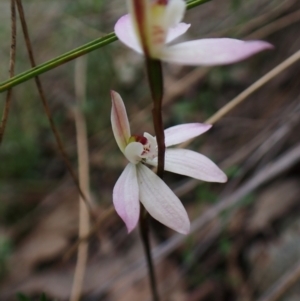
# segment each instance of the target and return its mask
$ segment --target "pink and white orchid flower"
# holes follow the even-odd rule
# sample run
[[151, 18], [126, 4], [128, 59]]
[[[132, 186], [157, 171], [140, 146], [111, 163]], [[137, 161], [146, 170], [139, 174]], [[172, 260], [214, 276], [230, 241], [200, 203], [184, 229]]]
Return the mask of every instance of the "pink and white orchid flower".
[[148, 57], [174, 63], [188, 65], [202, 65], [209, 66], [229, 64], [243, 60], [260, 51], [273, 48], [272, 44], [262, 41], [245, 41], [227, 38], [216, 38], [195, 40], [176, 44], [169, 46], [169, 43], [186, 32], [191, 24], [180, 23], [184, 15], [186, 8], [185, 0], [127, 0], [129, 5], [129, 14], [122, 17], [118, 20], [115, 26], [115, 32], [120, 41], [126, 45], [139, 53], [143, 53]]
[[[140, 201], [152, 217], [156, 219], [163, 224], [171, 228], [180, 233], [187, 234], [190, 228], [190, 222], [187, 213], [179, 199], [165, 183], [155, 173], [144, 165], [147, 164], [157, 167], [157, 145], [156, 138], [147, 133], [142, 136], [131, 134], [125, 106], [121, 97], [117, 92], [111, 91], [112, 105], [111, 120], [114, 136], [119, 147], [129, 162], [114, 186], [113, 193], [113, 201], [116, 211], [126, 224], [129, 233], [135, 228], [139, 219], [140, 209]], [[168, 148], [165, 153], [165, 170], [195, 178], [201, 180], [211, 182], [227, 182], [227, 176], [208, 158], [191, 150]], [[183, 142], [200, 135], [210, 129], [211, 125], [196, 123], [192, 123], [174, 126], [165, 130], [165, 143], [166, 147], [172, 146]]]

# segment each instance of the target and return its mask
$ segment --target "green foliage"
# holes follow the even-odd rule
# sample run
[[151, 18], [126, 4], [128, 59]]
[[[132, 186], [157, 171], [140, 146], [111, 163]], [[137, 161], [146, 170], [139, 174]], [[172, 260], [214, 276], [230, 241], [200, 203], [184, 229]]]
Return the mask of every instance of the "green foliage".
[[221, 253], [225, 255], [228, 255], [231, 249], [232, 245], [231, 241], [226, 237], [221, 237], [219, 241], [218, 242], [218, 247]]
[[198, 105], [198, 106], [197, 110], [203, 112], [205, 118], [207, 118], [213, 114], [216, 110], [215, 106], [216, 92], [216, 91], [210, 88], [205, 88], [207, 89], [203, 89], [198, 93], [196, 101]]
[[105, 2], [104, 0], [76, 0], [78, 1], [74, 1], [68, 2], [68, 4], [66, 8], [67, 9], [67, 13], [79, 15], [84, 15], [90, 12], [93, 12], [98, 11], [96, 12], [100, 14], [101, 10], [102, 7]]
[[225, 172], [228, 178], [235, 178], [239, 176], [241, 172], [241, 170], [239, 166], [235, 165], [228, 167]]
[[[215, 100], [217, 95], [215, 91], [209, 87], [203, 87], [197, 94], [194, 99], [182, 99], [172, 105], [172, 109], [174, 113], [173, 115], [176, 116], [176, 120], [174, 120], [174, 123], [183, 123], [188, 122], [186, 121], [190, 119], [195, 121], [195, 117], [199, 120], [199, 112], [204, 115], [200, 119], [205, 119], [212, 115], [216, 110], [215, 104]], [[194, 115], [196, 112], [197, 116]]]
[[234, 11], [238, 10], [241, 6], [242, 2], [242, 0], [231, 0], [231, 7], [233, 11]]
[[183, 252], [183, 263], [188, 265], [192, 263], [194, 259], [193, 250], [193, 249], [195, 245], [195, 240], [193, 236], [194, 235], [189, 235], [185, 241], [185, 248]]
[[197, 187], [196, 193], [197, 197], [197, 200], [201, 201], [199, 202], [204, 202], [215, 203], [217, 200], [217, 195], [213, 190], [212, 192], [211, 187], [209, 184], [203, 183]]
[[221, 213], [221, 217], [226, 221], [227, 221], [229, 216], [232, 211], [240, 208], [246, 207], [250, 205], [254, 202], [255, 198], [255, 195], [252, 193], [248, 193], [250, 194], [245, 195], [238, 203], [226, 210]]
[[0, 236], [0, 278], [4, 276], [6, 269], [6, 262], [8, 258], [11, 253], [12, 248], [11, 241], [8, 239], [4, 237]]
[[42, 293], [42, 294], [39, 298], [39, 299], [34, 298], [34, 299], [31, 298], [22, 293], [17, 293], [17, 300], [20, 301], [36, 301], [34, 300], [43, 301], [52, 301], [52, 300], [48, 298], [45, 294], [46, 293]]
[[37, 160], [41, 154], [39, 144], [39, 135], [43, 130], [43, 126], [39, 122], [40, 111], [31, 106], [31, 101], [21, 104], [23, 114], [19, 116], [15, 114], [11, 114], [5, 135], [3, 143], [1, 146], [0, 151], [1, 161], [6, 163], [1, 165], [0, 170], [0, 178], [7, 178], [12, 177], [19, 178], [25, 176], [29, 178], [41, 176], [36, 173], [35, 167], [39, 164]]
[[20, 301], [32, 301], [30, 298], [25, 295], [21, 293], [18, 293], [17, 296], [17, 300]]
[[172, 111], [175, 113], [173, 114], [176, 118], [177, 119], [173, 122], [176, 124], [176, 123], [181, 124], [179, 123], [184, 123], [184, 120], [188, 119], [196, 104], [190, 101], [188, 101], [184, 100], [176, 103], [172, 106]]
[[254, 202], [255, 198], [255, 195], [252, 193], [250, 193], [248, 194], [242, 198], [242, 200], [238, 203], [236, 207], [239, 208], [246, 207], [250, 205]]

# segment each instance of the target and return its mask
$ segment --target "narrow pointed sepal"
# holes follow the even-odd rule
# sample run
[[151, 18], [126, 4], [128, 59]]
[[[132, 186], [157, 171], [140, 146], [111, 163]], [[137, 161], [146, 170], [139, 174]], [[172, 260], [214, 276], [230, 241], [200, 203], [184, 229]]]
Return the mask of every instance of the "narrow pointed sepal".
[[223, 171], [213, 162], [208, 158], [203, 155], [193, 151], [184, 149], [167, 149], [165, 156], [165, 170], [176, 173], [191, 177], [200, 180], [210, 182], [218, 182], [223, 183], [227, 181], [227, 177]]
[[189, 233], [190, 227], [190, 222], [186, 211], [182, 204], [178, 198], [166, 184], [154, 173], [148, 168], [142, 164], [137, 164], [137, 173], [140, 191], [139, 196], [142, 203], [151, 216], [163, 224], [180, 233], [185, 234]]
[[138, 223], [140, 211], [139, 194], [138, 180], [137, 178], [136, 165], [129, 163], [124, 170], [115, 185], [113, 191], [113, 203], [116, 210], [118, 214], [122, 219], [126, 225], [129, 234], [135, 227]]
[[160, 59], [168, 62], [186, 65], [199, 65], [210, 66], [231, 64], [245, 59], [261, 51], [274, 48], [273, 46], [267, 42], [263, 41], [245, 41], [227, 38], [220, 38], [216, 39], [205, 39], [195, 40], [178, 44], [163, 48]]
[[[185, 149], [167, 149], [165, 155], [165, 170], [171, 172], [191, 177], [200, 180], [210, 182], [216, 182], [223, 183], [227, 181], [227, 177], [225, 173], [214, 163], [208, 158], [203, 155], [193, 151]], [[157, 160], [156, 158], [152, 160], [147, 160], [146, 163], [157, 167]]]
[[186, 4], [184, 0], [172, 0], [170, 1], [169, 1], [166, 7], [165, 16], [165, 20], [167, 27], [171, 28], [176, 26], [176, 25], [180, 23], [180, 22], [183, 18], [186, 10]]
[[165, 135], [165, 143], [166, 147], [167, 147], [181, 143], [182, 143], [200, 135], [204, 133], [210, 129], [211, 125], [207, 124], [195, 123], [189, 123], [187, 124], [177, 125], [169, 128], [164, 131]]
[[130, 48], [136, 51], [137, 52], [142, 54], [143, 52], [138, 39], [135, 31], [134, 26], [130, 17], [128, 14], [123, 16], [119, 19], [115, 25], [114, 29], [116, 34], [120, 41]]
[[126, 146], [131, 135], [130, 132], [130, 128], [126, 110], [125, 106], [121, 97], [117, 92], [113, 91], [111, 91], [111, 99], [112, 103], [111, 116], [111, 121], [113, 133], [117, 143], [121, 151], [124, 152]]
[[182, 22], [173, 27], [169, 28], [168, 33], [167, 31], [166, 43], [169, 43], [176, 39], [185, 33], [189, 29], [191, 25], [190, 24], [182, 23]]

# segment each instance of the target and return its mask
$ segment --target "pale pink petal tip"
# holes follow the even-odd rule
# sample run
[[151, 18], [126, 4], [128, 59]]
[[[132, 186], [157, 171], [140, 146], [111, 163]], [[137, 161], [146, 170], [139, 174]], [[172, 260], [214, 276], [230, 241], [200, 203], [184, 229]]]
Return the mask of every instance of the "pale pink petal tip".
[[185, 234], [189, 233], [190, 226], [190, 222], [186, 211], [182, 204], [178, 198], [173, 192], [156, 174], [152, 172], [149, 168], [142, 164], [137, 164], [137, 172], [139, 184], [140, 192], [139, 197], [144, 206], [151, 216], [163, 224], [172, 229], [180, 233]]
[[[227, 181], [227, 177], [223, 171], [213, 162], [208, 158], [203, 155], [193, 151], [185, 149], [171, 149], [166, 149], [165, 156], [165, 170], [168, 171], [187, 176], [200, 180], [208, 182], [218, 182], [223, 183]], [[146, 162], [152, 165], [156, 163], [156, 160], [151, 160], [154, 162]]]
[[227, 176], [224, 172], [220, 170], [220, 173], [218, 178], [218, 182], [221, 183], [226, 183], [228, 181], [228, 177]]
[[169, 28], [167, 35], [166, 42], [166, 43], [170, 43], [171, 42], [177, 38], [182, 35], [190, 28], [191, 24], [182, 23], [178, 23], [177, 26]]
[[264, 41], [244, 41], [235, 39], [223, 38], [215, 38], [211, 39], [202, 39], [181, 43], [165, 48], [160, 59], [178, 64], [195, 65], [207, 65], [205, 66], [224, 65], [234, 63], [245, 59], [261, 51], [271, 49], [274, 47], [269, 43]]
[[210, 129], [213, 126], [208, 124], [194, 123], [189, 123], [187, 124], [177, 125], [169, 128], [164, 131], [165, 133], [165, 143], [166, 147], [167, 147], [181, 143], [196, 137], [204, 133]]
[[139, 218], [140, 211], [139, 192], [135, 165], [129, 163], [126, 167], [117, 181], [114, 187], [113, 192], [113, 202], [115, 209], [125, 224], [129, 233], [135, 228], [138, 222]]
[[142, 53], [142, 49], [141, 48], [133, 25], [129, 14], [122, 16], [117, 22], [114, 27], [115, 33], [119, 40], [127, 46], [140, 53]]
[[122, 152], [123, 152], [127, 144], [127, 142], [131, 135], [130, 132], [130, 128], [126, 110], [125, 106], [121, 97], [117, 92], [113, 91], [111, 91], [111, 99], [112, 103], [111, 116], [111, 123], [114, 136], [119, 147]]

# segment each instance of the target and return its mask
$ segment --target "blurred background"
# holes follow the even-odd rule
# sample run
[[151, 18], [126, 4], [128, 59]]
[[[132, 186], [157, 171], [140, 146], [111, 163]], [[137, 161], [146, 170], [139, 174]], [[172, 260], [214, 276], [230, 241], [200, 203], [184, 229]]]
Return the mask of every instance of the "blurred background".
[[[177, 175], [166, 173], [165, 180], [181, 199], [193, 222], [192, 233], [187, 236], [179, 235], [156, 222], [152, 222], [151, 240], [154, 253], [159, 290], [163, 300], [194, 301], [226, 300], [295, 301], [300, 300], [300, 155], [299, 141], [300, 121], [300, 62], [296, 62], [246, 99], [237, 107], [215, 123], [211, 130], [193, 142], [189, 148], [200, 152], [212, 159], [227, 173], [229, 180], [227, 184], [213, 184], [196, 181]], [[34, 81], [30, 80], [14, 88], [11, 111], [0, 153], [0, 301], [17, 300], [16, 294], [20, 292], [32, 300], [37, 300], [43, 292], [49, 300], [69, 300], [76, 263], [76, 252], [69, 252], [78, 238], [78, 192], [62, 160], [41, 103]], [[165, 84], [164, 115], [165, 127], [187, 122], [203, 122], [256, 81], [294, 53], [300, 49], [300, 4], [298, 0], [214, 0], [187, 12], [184, 21], [193, 25], [181, 40], [208, 37], [230, 37], [266, 40], [275, 46], [274, 50], [261, 53], [243, 62], [230, 66], [207, 68], [164, 65]], [[95, 214], [99, 216], [111, 208], [113, 187], [126, 163], [113, 137], [110, 122], [110, 89], [118, 91], [123, 97], [130, 118], [133, 133], [154, 132], [151, 120], [151, 101], [142, 58], [118, 41], [85, 55], [83, 59], [69, 62], [40, 76], [53, 117], [73, 166], [77, 170], [77, 148], [75, 120], [78, 77], [86, 99], [80, 106], [86, 121], [89, 152], [91, 200]], [[138, 230], [129, 235], [118, 215], [113, 212], [89, 239], [89, 253], [82, 300], [126, 301], [151, 300], [143, 251]], [[83, 0], [44, 1], [28, 0], [23, 3], [37, 65], [112, 31], [116, 20], [126, 12], [125, 1]], [[0, 81], [7, 80], [10, 46], [10, 4], [8, 0], [1, 0], [0, 5]], [[16, 74], [29, 69], [30, 64], [18, 19]], [[0, 106], [2, 112], [6, 93], [1, 93]], [[281, 294], [269, 295], [282, 286]]]

